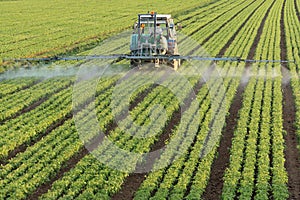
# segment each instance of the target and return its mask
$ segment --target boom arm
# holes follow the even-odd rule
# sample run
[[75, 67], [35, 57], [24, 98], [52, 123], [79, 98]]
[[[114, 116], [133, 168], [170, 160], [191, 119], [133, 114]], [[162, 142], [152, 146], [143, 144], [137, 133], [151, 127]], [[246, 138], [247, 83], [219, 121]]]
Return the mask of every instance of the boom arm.
[[171, 60], [175, 59], [186, 60], [210, 61], [227, 61], [234, 62], [255, 63], [295, 63], [295, 61], [291, 60], [265, 60], [245, 59], [237, 57], [207, 57], [195, 56], [165, 55], [142, 56], [137, 56], [126, 54], [113, 54], [111, 55], [93, 55], [75, 56], [61, 57], [37, 58], [15, 58], [3, 59], [3, 62], [45, 62], [66, 61], [92, 60], [113, 59], [124, 60], [139, 59], [143, 60], [143, 59], [147, 60], [152, 59], [167, 59]]

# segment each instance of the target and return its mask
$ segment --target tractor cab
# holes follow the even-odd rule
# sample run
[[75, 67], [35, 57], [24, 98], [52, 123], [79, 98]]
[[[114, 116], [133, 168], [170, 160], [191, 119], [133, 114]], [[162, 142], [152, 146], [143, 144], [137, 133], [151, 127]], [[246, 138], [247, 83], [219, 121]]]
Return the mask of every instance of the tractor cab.
[[[173, 20], [170, 15], [164, 14], [158, 14], [153, 12], [146, 14], [139, 14], [137, 22], [133, 25], [133, 33], [131, 37], [130, 47], [131, 55], [136, 56], [145, 56], [150, 57], [154, 55], [179, 55], [177, 46], [177, 42], [175, 26]], [[173, 60], [169, 61], [156, 59], [151, 59], [147, 60], [143, 59], [133, 59], [131, 63], [135, 66], [140, 65], [142, 61], [155, 62], [155, 67], [159, 66], [160, 63], [167, 62], [171, 63], [173, 66]], [[174, 68], [178, 69], [177, 68], [179, 64], [175, 64]]]

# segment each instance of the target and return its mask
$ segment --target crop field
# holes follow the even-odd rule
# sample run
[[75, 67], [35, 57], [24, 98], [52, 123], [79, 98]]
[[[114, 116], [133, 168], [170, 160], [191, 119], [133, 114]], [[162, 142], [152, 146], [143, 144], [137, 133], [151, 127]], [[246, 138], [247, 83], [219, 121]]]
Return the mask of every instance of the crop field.
[[[133, 1], [110, 0], [94, 1], [55, 0], [48, 2], [33, 0], [0, 0], [0, 188], [0, 199], [107, 199], [120, 200], [169, 199], [174, 200], [255, 199], [300, 199], [300, 2], [296, 0], [245, 0]], [[109, 55], [129, 53], [130, 37], [137, 15], [153, 10], [163, 14], [171, 14], [176, 24], [181, 24], [182, 29], [177, 30], [180, 55], [225, 58], [242, 58], [238, 61], [185, 60], [176, 72], [169, 66], [154, 67], [150, 64], [132, 69], [128, 60], [116, 59], [74, 60], [46, 62], [19, 62], [12, 60], [19, 58], [46, 58], [56, 56]], [[244, 58], [257, 62], [243, 62]]]

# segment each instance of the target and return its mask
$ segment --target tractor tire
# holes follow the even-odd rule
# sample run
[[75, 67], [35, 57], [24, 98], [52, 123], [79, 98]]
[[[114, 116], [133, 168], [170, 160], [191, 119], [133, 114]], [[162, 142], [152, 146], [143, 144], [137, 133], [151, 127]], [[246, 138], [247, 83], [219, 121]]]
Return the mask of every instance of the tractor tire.
[[141, 60], [135, 59], [131, 59], [130, 62], [130, 66], [133, 68], [137, 67], [141, 65]]
[[180, 59], [173, 59], [172, 66], [173, 64], [173, 68], [176, 72], [180, 66]]

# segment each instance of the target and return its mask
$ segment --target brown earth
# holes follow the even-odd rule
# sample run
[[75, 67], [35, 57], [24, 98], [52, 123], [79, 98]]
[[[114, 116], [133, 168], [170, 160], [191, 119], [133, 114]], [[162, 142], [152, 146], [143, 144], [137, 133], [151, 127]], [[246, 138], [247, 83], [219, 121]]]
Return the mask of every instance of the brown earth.
[[297, 0], [294, 0], [294, 2], [296, 13], [298, 17], [298, 18], [300, 22], [300, 13], [299, 12]]
[[285, 167], [287, 171], [288, 175], [288, 187], [290, 195], [289, 199], [293, 200], [296, 199], [300, 199], [300, 162], [299, 158], [300, 158], [299, 152], [297, 148], [298, 140], [297, 142], [296, 129], [294, 125], [296, 117], [295, 116], [296, 111], [294, 101], [292, 90], [290, 84], [282, 86], [283, 94], [283, 117], [284, 121], [283, 124], [283, 129], [286, 131], [286, 135], [284, 136], [285, 142]]
[[[286, 134], [284, 135], [285, 143], [285, 148], [284, 152], [285, 154], [285, 167], [287, 171], [288, 175], [288, 188], [290, 196], [289, 195], [289, 200], [300, 199], [300, 158], [299, 151], [297, 147], [298, 143], [297, 139], [295, 123], [296, 121], [296, 110], [295, 103], [293, 95], [293, 91], [290, 82], [286, 83], [284, 82], [289, 79], [289, 74], [283, 72], [289, 66], [283, 62], [282, 71], [282, 80], [283, 102], [283, 128]], [[284, 9], [286, 2], [285, 0], [282, 8], [281, 15], [280, 25], [281, 29], [281, 60], [287, 60], [287, 53], [286, 51], [287, 47], [285, 31], [284, 18]], [[295, 5], [296, 7], [296, 0]]]
[[216, 199], [220, 199], [222, 191], [223, 183], [222, 177], [224, 177], [225, 169], [229, 166], [230, 150], [232, 143], [233, 134], [236, 126], [238, 117], [238, 113], [242, 105], [242, 96], [245, 86], [239, 85], [236, 95], [232, 104], [229, 111], [230, 115], [227, 116], [226, 121], [226, 125], [223, 130], [222, 138], [220, 144], [218, 148], [218, 157], [213, 162], [209, 180], [209, 182], [204, 193], [202, 198], [207, 200]]

